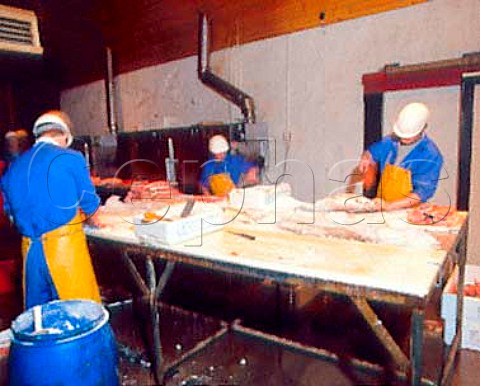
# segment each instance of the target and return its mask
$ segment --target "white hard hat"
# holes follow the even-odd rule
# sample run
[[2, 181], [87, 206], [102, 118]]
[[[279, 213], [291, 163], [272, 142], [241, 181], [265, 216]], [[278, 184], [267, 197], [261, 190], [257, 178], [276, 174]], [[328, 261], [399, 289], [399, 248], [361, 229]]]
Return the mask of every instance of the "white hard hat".
[[214, 154], [218, 154], [228, 152], [229, 149], [229, 145], [226, 139], [223, 135], [215, 135], [210, 139], [209, 144], [209, 151]]
[[73, 140], [73, 137], [70, 130], [71, 122], [67, 114], [60, 111], [49, 111], [49, 112], [42, 114], [35, 122], [32, 130], [35, 137], [39, 137], [41, 134], [50, 130], [58, 130], [64, 132], [68, 136], [67, 142], [67, 146], [70, 146]]
[[400, 138], [411, 138], [417, 135], [422, 132], [426, 125], [429, 117], [429, 110], [427, 106], [422, 103], [415, 102], [408, 104], [401, 110], [393, 127], [393, 132]]

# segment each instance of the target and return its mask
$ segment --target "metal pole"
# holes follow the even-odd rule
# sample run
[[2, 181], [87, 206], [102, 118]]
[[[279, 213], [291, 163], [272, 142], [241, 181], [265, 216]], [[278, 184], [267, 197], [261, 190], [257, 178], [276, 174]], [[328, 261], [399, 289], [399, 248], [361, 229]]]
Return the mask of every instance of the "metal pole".
[[410, 379], [410, 384], [413, 386], [418, 386], [422, 385], [422, 381], [423, 357], [423, 339], [424, 317], [424, 311], [416, 308], [412, 311], [411, 322], [411, 331], [410, 354], [411, 364], [409, 377]]
[[154, 348], [153, 356], [154, 368], [154, 373], [157, 384], [163, 384], [163, 371], [162, 367], [163, 361], [160, 333], [160, 325], [159, 314], [155, 295], [156, 289], [156, 277], [155, 268], [151, 257], [147, 256], [145, 263], [146, 263], [146, 269], [149, 292], [149, 301], [150, 315], [152, 327], [152, 333]]

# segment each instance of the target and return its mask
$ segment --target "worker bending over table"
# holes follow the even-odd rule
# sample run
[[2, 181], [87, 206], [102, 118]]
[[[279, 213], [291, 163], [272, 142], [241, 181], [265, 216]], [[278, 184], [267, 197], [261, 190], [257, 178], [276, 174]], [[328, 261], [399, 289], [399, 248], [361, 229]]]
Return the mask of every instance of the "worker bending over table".
[[358, 166], [358, 171], [364, 175], [364, 186], [367, 190], [376, 184], [376, 176], [380, 175], [374, 206], [375, 210], [397, 210], [411, 207], [427, 201], [433, 196], [437, 188], [440, 173], [443, 163], [443, 157], [436, 144], [425, 133], [429, 116], [429, 109], [422, 103], [414, 102], [406, 105], [400, 112], [393, 126], [393, 133], [386, 136], [381, 140], [373, 144], [363, 153]]
[[253, 185], [258, 183], [258, 168], [253, 162], [249, 162], [243, 155], [230, 153], [230, 146], [226, 138], [222, 135], [216, 135], [210, 138], [208, 147], [211, 154], [209, 160], [202, 165], [201, 178], [200, 182], [203, 194], [213, 194], [219, 196], [223, 196], [229, 193], [233, 188], [237, 187]]
[[33, 131], [36, 141], [33, 147], [18, 157], [3, 177], [1, 184], [5, 197], [5, 209], [22, 235], [22, 254], [24, 258], [24, 303], [26, 308], [58, 299], [89, 299], [100, 302], [99, 291], [82, 226], [85, 217], [89, 216], [88, 221], [95, 225], [95, 214], [100, 202], [90, 179], [88, 168], [82, 154], [68, 148], [72, 142], [71, 121], [65, 113], [58, 111], [50, 111], [40, 116], [34, 124]]

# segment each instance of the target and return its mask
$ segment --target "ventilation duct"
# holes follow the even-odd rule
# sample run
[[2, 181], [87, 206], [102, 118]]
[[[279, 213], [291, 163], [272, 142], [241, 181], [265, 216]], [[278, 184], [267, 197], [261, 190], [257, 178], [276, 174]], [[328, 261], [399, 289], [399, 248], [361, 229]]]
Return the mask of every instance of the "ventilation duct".
[[33, 11], [0, 5], [0, 52], [34, 55], [43, 55], [43, 49], [40, 42], [37, 19]]
[[200, 15], [199, 38], [198, 61], [198, 74], [200, 79], [203, 83], [217, 92], [225, 98], [235, 104], [241, 109], [245, 122], [250, 123], [255, 123], [255, 116], [254, 101], [252, 97], [218, 76], [211, 71], [209, 63], [209, 36], [208, 23], [206, 15], [202, 14]]

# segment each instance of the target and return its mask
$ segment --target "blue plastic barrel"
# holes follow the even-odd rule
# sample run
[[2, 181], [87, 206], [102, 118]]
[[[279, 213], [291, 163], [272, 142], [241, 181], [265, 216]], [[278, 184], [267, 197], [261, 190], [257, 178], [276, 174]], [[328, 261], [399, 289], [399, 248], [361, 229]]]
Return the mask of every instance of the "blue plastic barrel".
[[118, 359], [115, 339], [109, 324], [109, 315], [105, 308], [100, 304], [87, 300], [66, 300], [50, 302], [41, 306], [42, 322], [42, 330], [35, 331], [33, 307], [24, 312], [15, 319], [12, 324], [13, 339], [10, 348], [8, 380], [10, 386], [49, 386], [53, 385], [60, 386], [115, 386], [119, 385], [118, 366]]

